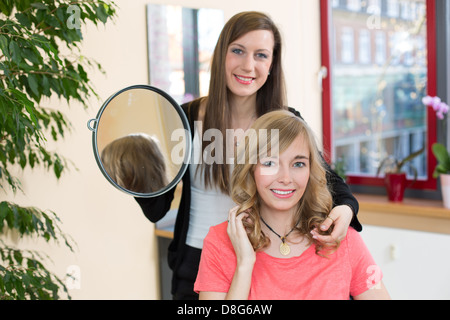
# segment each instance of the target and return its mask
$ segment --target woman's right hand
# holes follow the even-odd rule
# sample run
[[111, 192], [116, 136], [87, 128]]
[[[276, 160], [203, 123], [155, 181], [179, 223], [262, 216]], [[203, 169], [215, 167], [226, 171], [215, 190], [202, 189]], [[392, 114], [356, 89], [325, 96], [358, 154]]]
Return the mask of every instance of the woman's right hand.
[[256, 254], [254, 250], [248, 237], [247, 232], [243, 224], [243, 220], [249, 217], [248, 213], [245, 212], [237, 213], [239, 207], [237, 206], [229, 211], [227, 232], [233, 246], [237, 259], [237, 267], [241, 267], [246, 266], [253, 268], [254, 263], [256, 259]]

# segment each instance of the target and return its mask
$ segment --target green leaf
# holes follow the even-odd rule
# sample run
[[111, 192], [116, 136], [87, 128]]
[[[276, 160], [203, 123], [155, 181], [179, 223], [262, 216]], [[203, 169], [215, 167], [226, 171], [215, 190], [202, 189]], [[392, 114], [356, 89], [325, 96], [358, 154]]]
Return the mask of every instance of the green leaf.
[[12, 295], [12, 292], [14, 287], [13, 283], [13, 279], [10, 272], [6, 272], [4, 279], [5, 289], [8, 294]]
[[11, 13], [13, 9], [13, 6], [5, 1], [0, 1], [0, 9], [3, 14], [5, 14], [5, 16], [10, 16]]
[[64, 167], [61, 162], [59, 158], [58, 157], [54, 163], [54, 172], [57, 178], [59, 179], [61, 176], [62, 170], [63, 172]]
[[58, 137], [58, 134], [55, 129], [53, 125], [51, 128], [51, 134], [54, 141], [57, 141]]
[[57, 18], [53, 15], [47, 15], [45, 21], [47, 24], [55, 28], [60, 28], [61, 26], [61, 24]]
[[51, 95], [50, 86], [49, 80], [47, 76], [43, 76], [42, 79], [41, 88], [42, 86], [42, 93], [48, 97], [52, 96]]
[[27, 160], [24, 154], [22, 153], [20, 153], [19, 156], [19, 163], [22, 169], [24, 169], [27, 163]]
[[39, 95], [38, 84], [36, 77], [34, 74], [29, 74], [28, 79], [28, 83], [32, 91], [37, 95]]
[[8, 40], [4, 35], [0, 35], [0, 49], [3, 53], [4, 54], [8, 57], [11, 55], [9, 55], [8, 44]]
[[450, 166], [450, 157], [447, 150], [445, 146], [439, 143], [436, 143], [432, 145], [432, 151], [439, 163], [443, 164], [444, 165], [449, 164]]
[[10, 88], [12, 89], [9, 89], [12, 94], [13, 92], [13, 96], [19, 100], [19, 102], [23, 103], [25, 106], [29, 106], [31, 108], [35, 107], [34, 106], [33, 102], [30, 100], [28, 98], [25, 94], [18, 90], [14, 88]]
[[21, 13], [16, 13], [15, 16], [19, 23], [23, 26], [28, 29], [30, 28], [32, 24], [31, 22], [25, 14]]
[[108, 16], [105, 5], [104, 4], [101, 4], [96, 8], [96, 12], [97, 16], [101, 22], [106, 23]]
[[450, 173], [450, 156], [445, 146], [439, 143], [436, 143], [432, 145], [432, 151], [438, 162], [438, 163], [433, 173], [433, 177], [436, 178], [441, 174], [443, 174]]
[[28, 156], [28, 162], [31, 168], [34, 168], [35, 164], [37, 161], [37, 157], [35, 153], [31, 151]]
[[47, 6], [46, 5], [42, 3], [36, 2], [37, 3], [32, 3], [31, 6], [40, 10], [46, 10], [47, 8]]
[[17, 64], [21, 64], [20, 63], [22, 60], [20, 47], [18, 45], [15, 41], [11, 41], [9, 45], [10, 52], [12, 60]]
[[38, 51], [33, 51], [33, 50], [28, 48], [24, 48], [22, 51], [22, 55], [24, 59], [26, 59], [32, 63], [33, 64], [38, 65], [42, 63], [43, 61], [42, 57], [39, 53]]

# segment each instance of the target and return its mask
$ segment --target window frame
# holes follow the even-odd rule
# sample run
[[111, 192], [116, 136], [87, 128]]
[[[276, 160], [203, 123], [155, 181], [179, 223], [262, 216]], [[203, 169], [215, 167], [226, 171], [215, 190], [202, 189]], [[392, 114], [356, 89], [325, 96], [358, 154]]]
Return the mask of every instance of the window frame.
[[[321, 52], [322, 66], [326, 67], [329, 75], [322, 80], [322, 114], [323, 136], [323, 147], [325, 159], [330, 163], [332, 158], [332, 135], [333, 131], [332, 114], [332, 98], [331, 85], [333, 69], [331, 63], [332, 52], [330, 51], [331, 47], [331, 0], [320, 0], [321, 28]], [[433, 96], [437, 96], [437, 61], [436, 38], [436, 0], [426, 0], [427, 34], [427, 94]], [[437, 163], [431, 148], [433, 143], [437, 142], [437, 132], [436, 127], [437, 123], [436, 116], [432, 108], [428, 106], [427, 113], [427, 180], [416, 180], [409, 188], [435, 191], [437, 188], [437, 180], [432, 177], [433, 172]], [[384, 178], [347, 175], [347, 183], [350, 185], [373, 186], [384, 186]]]

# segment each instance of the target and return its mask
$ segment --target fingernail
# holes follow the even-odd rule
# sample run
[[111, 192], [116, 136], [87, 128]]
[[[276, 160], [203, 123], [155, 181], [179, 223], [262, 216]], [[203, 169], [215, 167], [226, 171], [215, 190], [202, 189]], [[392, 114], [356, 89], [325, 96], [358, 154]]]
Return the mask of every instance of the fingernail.
[[325, 231], [326, 230], [326, 226], [325, 225], [321, 225], [320, 228], [321, 230]]

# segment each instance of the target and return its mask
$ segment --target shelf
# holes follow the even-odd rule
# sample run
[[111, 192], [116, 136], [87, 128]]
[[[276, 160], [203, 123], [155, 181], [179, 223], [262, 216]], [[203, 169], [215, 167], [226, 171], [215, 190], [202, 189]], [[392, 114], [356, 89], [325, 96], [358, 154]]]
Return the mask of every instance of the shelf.
[[360, 206], [358, 217], [360, 221], [363, 225], [373, 225], [414, 230], [450, 234], [450, 210], [443, 207], [442, 201], [405, 198], [403, 202], [399, 203], [389, 202], [386, 196], [382, 196], [355, 194]]

